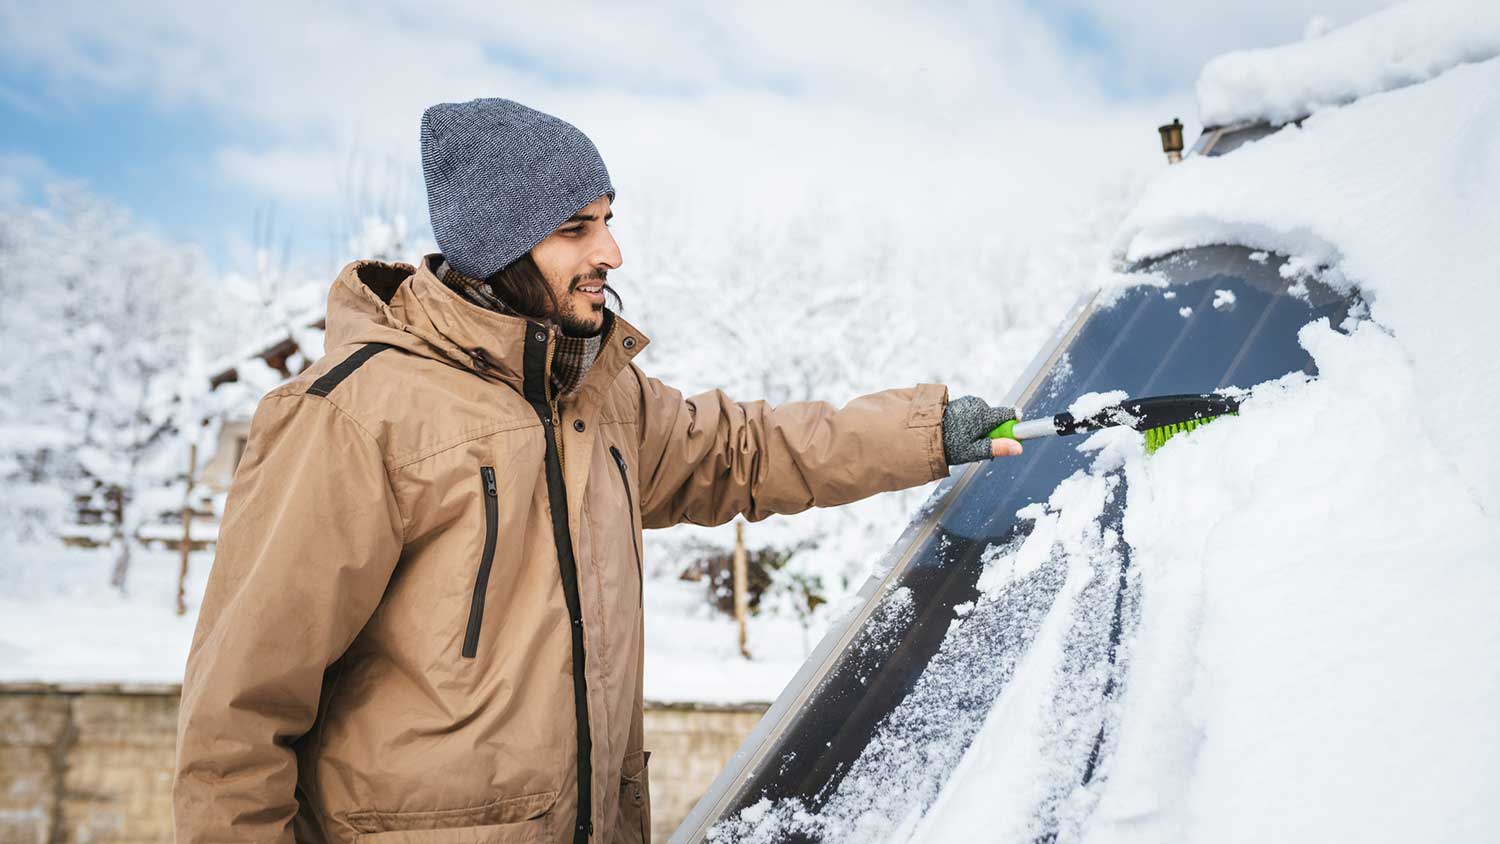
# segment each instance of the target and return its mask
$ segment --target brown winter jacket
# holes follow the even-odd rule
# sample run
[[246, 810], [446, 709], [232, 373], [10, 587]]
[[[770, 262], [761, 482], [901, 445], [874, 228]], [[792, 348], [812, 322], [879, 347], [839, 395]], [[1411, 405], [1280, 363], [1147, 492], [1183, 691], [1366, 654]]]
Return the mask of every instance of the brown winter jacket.
[[690, 522], [707, 525], [838, 504], [946, 476], [939, 427], [947, 391], [937, 384], [873, 394], [846, 405], [735, 403], [716, 390], [687, 400], [631, 363], [647, 340], [623, 319], [611, 318], [602, 350], [580, 387], [558, 403], [547, 393], [550, 328], [472, 306], [437, 280], [431, 255], [420, 268], [360, 261], [345, 268], [330, 290], [325, 358], [261, 400], [231, 492], [187, 667], [181, 706], [174, 812], [178, 842], [364, 842], [368, 844], [457, 844], [650, 840], [647, 777], [642, 731], [641, 529]]

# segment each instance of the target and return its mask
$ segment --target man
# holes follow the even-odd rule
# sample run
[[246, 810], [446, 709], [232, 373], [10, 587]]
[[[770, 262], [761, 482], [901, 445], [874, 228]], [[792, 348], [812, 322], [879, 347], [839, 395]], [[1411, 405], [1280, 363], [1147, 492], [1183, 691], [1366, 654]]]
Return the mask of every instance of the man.
[[608, 228], [614, 191], [595, 146], [572, 125], [509, 101], [489, 99], [431, 107], [422, 117], [421, 142], [432, 223], [441, 250], [417, 266], [361, 261], [346, 267], [330, 290], [325, 358], [261, 401], [230, 496], [184, 680], [174, 805], [179, 842], [629, 842], [649, 840], [647, 757], [642, 734], [641, 529], [685, 522], [712, 524], [839, 504], [943, 477], [949, 465], [1020, 451], [1013, 441], [988, 442], [984, 432], [1013, 414], [970, 397], [949, 403], [939, 384], [873, 394], [846, 405], [735, 403], [717, 391], [689, 399], [644, 374], [632, 361], [648, 341], [605, 306], [605, 281], [623, 258]]

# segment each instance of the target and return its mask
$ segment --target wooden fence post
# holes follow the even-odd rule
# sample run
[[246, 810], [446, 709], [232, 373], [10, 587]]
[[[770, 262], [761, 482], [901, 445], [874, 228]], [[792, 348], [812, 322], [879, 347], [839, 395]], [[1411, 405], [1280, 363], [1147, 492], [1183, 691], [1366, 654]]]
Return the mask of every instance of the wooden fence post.
[[750, 658], [747, 643], [748, 581], [748, 561], [743, 535], [743, 522], [737, 520], [735, 526], [735, 545], [733, 555], [733, 591], [735, 616], [738, 626], [738, 637], [740, 653], [746, 659]]
[[186, 615], [185, 584], [188, 572], [191, 547], [192, 492], [195, 485], [197, 444], [191, 443], [189, 455], [189, 466], [182, 509], [182, 526], [183, 530], [180, 549], [180, 567], [177, 588], [177, 598], [176, 611], [179, 616]]

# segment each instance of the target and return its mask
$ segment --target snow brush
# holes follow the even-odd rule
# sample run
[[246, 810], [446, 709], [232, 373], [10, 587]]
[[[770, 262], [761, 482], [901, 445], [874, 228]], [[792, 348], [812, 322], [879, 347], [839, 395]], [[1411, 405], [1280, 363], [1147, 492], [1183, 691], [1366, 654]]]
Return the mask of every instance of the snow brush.
[[1222, 416], [1237, 414], [1239, 399], [1221, 394], [1181, 394], [1164, 396], [1129, 399], [1107, 407], [1090, 416], [1078, 418], [1067, 412], [1033, 420], [1009, 420], [988, 433], [990, 439], [1010, 439], [1021, 441], [1090, 432], [1112, 427], [1129, 427], [1145, 434], [1146, 453], [1153, 453], [1175, 434], [1192, 430]]

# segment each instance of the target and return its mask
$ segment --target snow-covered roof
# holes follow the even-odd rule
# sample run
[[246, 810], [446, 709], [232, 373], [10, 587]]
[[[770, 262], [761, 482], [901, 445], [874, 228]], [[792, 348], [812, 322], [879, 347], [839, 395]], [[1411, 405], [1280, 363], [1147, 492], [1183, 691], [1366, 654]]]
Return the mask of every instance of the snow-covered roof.
[[262, 332], [254, 340], [243, 345], [235, 352], [219, 359], [209, 366], [207, 371], [215, 387], [224, 380], [230, 372], [236, 372], [251, 362], [260, 360], [290, 340], [307, 361], [315, 360], [323, 354], [321, 335], [325, 316], [325, 308], [320, 305], [312, 308], [305, 308], [286, 317], [278, 324]]
[[1347, 103], [1368, 95], [1422, 82], [1464, 63], [1481, 62], [1500, 55], [1500, 3], [1493, 0], [1429, 0], [1403, 3], [1306, 41], [1272, 48], [1238, 51], [1219, 56], [1205, 66], [1196, 84], [1200, 118], [1204, 126], [1221, 126], [1245, 122], [1287, 123], [1328, 106]]

